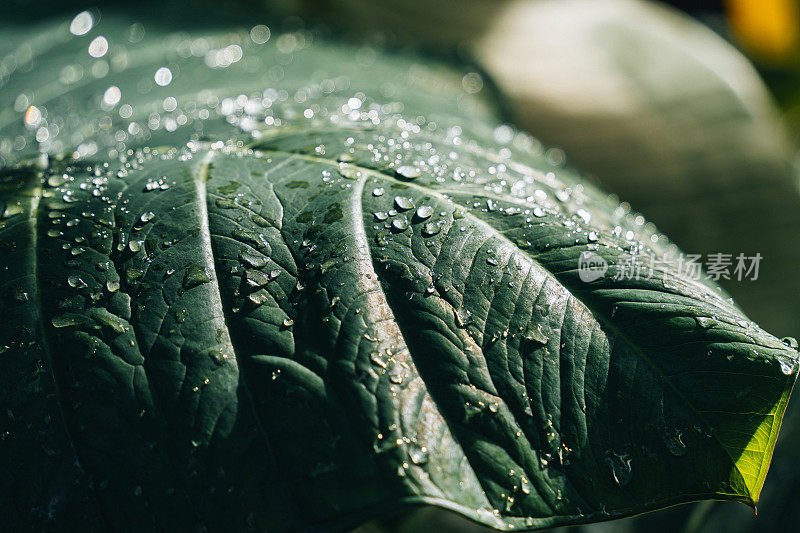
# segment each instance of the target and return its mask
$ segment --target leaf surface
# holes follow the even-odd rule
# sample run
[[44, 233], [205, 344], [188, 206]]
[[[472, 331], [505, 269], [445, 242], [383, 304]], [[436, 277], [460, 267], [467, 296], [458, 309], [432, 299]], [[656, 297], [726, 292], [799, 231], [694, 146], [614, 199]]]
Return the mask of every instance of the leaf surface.
[[[760, 329], [711, 281], [686, 275], [673, 259], [678, 250], [634, 213], [564, 168], [549, 165], [531, 138], [498, 124], [497, 112], [469, 69], [323, 41], [309, 31], [274, 36], [264, 45], [242, 32], [198, 37], [152, 33], [115, 73], [65, 84], [39, 67], [8, 79], [1, 91], [10, 95], [40, 79], [32, 101], [62, 144], [37, 142], [50, 159], [27, 159], [25, 149], [7, 152], [0, 188], [1, 293], [8, 296], [0, 322], [3, 379], [20, 382], [34, 359], [43, 360], [45, 391], [23, 387], [3, 405], [61, 436], [60, 457], [76, 457], [79, 471], [64, 474], [110, 529], [208, 528], [289, 530], [308, 527], [345, 528], [387, 511], [418, 504], [439, 505], [496, 528], [525, 529], [603, 520], [697, 499], [717, 498], [756, 503], [797, 368], [797, 351]], [[40, 482], [45, 466], [17, 471], [4, 485], [3, 506], [19, 506], [10, 488], [22, 482], [31, 498], [51, 493]], [[3, 441], [8, 458], [34, 457], [39, 430]], [[76, 44], [61, 26], [62, 47], [35, 55], [39, 63], [74, 57]], [[10, 115], [2, 135], [42, 136], [39, 128]], [[116, 51], [130, 27], [108, 19], [100, 27]], [[108, 104], [103, 87], [113, 83], [127, 99]], [[155, 83], [158, 65], [167, 65], [174, 79], [162, 87]], [[174, 39], [176, 57], [159, 57]], [[607, 269], [588, 272], [587, 259]]]

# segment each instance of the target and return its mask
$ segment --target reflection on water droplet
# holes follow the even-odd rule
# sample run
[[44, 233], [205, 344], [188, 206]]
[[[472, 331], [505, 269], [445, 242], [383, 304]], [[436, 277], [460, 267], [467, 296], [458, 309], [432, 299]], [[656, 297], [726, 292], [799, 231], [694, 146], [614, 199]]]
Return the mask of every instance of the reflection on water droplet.
[[211, 282], [211, 276], [208, 270], [204, 265], [196, 264], [190, 264], [184, 275], [183, 284], [185, 288], [190, 288], [202, 284]]
[[599, 239], [599, 235], [596, 231], [592, 231], [588, 233], [588, 237], [587, 237], [589, 242], [597, 242]]
[[790, 348], [795, 349], [793, 350], [798, 350], [798, 342], [795, 338], [791, 337], [783, 337], [785, 338], [781, 339], [784, 344]]
[[410, 442], [408, 445], [409, 459], [410, 457], [412, 463], [416, 465], [421, 465], [427, 463], [429, 459], [429, 454], [427, 448], [424, 446], [420, 446], [414, 442]]
[[359, 171], [357, 167], [346, 163], [340, 163], [339, 172], [344, 178], [349, 179], [358, 179], [361, 175], [360, 169]]
[[384, 188], [380, 187], [374, 189], [373, 190], [372, 192], [373, 196], [378, 197], [383, 196], [384, 192], [385, 192]]
[[420, 221], [428, 219], [433, 213], [433, 207], [424, 205], [418, 208], [415, 213], [415, 218]]
[[24, 121], [27, 126], [33, 127], [37, 126], [40, 122], [42, 118], [42, 114], [40, 110], [35, 106], [29, 106], [25, 114]]
[[165, 86], [170, 84], [172, 80], [172, 73], [170, 69], [166, 67], [161, 67], [155, 72], [154, 79], [157, 85], [161, 86]]
[[269, 300], [269, 294], [263, 289], [249, 295], [249, 300], [257, 305], [261, 305]]
[[674, 431], [665, 437], [665, 442], [666, 446], [672, 455], [679, 457], [686, 455], [686, 446], [682, 439], [682, 432]]
[[241, 260], [248, 265], [255, 268], [262, 268], [267, 265], [268, 259], [264, 256], [248, 249], [244, 249], [240, 251], [239, 256], [240, 260]]
[[548, 342], [549, 338], [542, 332], [542, 328], [541, 324], [536, 324], [530, 323], [523, 336], [525, 340], [536, 343], [544, 345]]
[[436, 235], [441, 232], [441, 227], [438, 223], [434, 222], [428, 222], [423, 225], [422, 230], [422, 235], [426, 237], [431, 237]]
[[710, 317], [696, 317], [695, 319], [699, 327], [705, 329], [709, 329], [717, 325], [718, 323], [714, 318]]
[[13, 299], [18, 302], [24, 302], [28, 301], [28, 295], [19, 284], [14, 284], [11, 288], [11, 294]]
[[88, 52], [91, 56], [95, 58], [99, 58], [103, 56], [107, 53], [109, 47], [107, 39], [101, 35], [91, 41], [88, 48]]
[[605, 461], [610, 466], [613, 479], [620, 487], [628, 484], [632, 477], [631, 459], [629, 454], [620, 454], [614, 453], [606, 457]]
[[84, 319], [79, 315], [71, 314], [67, 313], [67, 314], [60, 315], [52, 318], [51, 322], [54, 327], [58, 328], [62, 328], [80, 324], [84, 322]]
[[76, 275], [70, 275], [67, 280], [70, 287], [82, 289], [88, 286], [83, 279]]
[[454, 312], [456, 324], [458, 327], [463, 328], [467, 326], [468, 324], [472, 322], [472, 317], [470, 313], [466, 310], [462, 308]]
[[420, 170], [413, 166], [408, 165], [404, 165], [397, 168], [395, 172], [397, 176], [403, 179], [410, 180], [418, 178], [420, 175]]
[[266, 26], [262, 24], [253, 27], [250, 31], [250, 37], [252, 41], [256, 44], [264, 44], [270, 39], [271, 33], [270, 29]]
[[394, 200], [395, 205], [398, 210], [406, 211], [413, 208], [414, 206], [413, 200], [411, 198], [400, 196], [396, 196]]
[[112, 106], [116, 105], [121, 99], [121, 90], [116, 86], [110, 86], [105, 92], [102, 100], [105, 105]]
[[91, 13], [87, 11], [83, 11], [74, 17], [70, 25], [70, 32], [77, 36], [83, 35], [89, 32], [92, 27], [94, 22]]
[[399, 232], [405, 231], [409, 226], [408, 219], [404, 216], [402, 216], [397, 218], [392, 221], [392, 229]]

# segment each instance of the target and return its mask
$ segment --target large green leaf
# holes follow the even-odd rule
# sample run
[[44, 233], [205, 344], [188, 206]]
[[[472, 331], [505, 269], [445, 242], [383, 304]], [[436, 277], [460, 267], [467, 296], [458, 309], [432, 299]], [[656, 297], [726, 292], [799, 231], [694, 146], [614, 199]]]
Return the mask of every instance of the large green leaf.
[[[673, 246], [637, 215], [567, 170], [549, 165], [532, 139], [500, 125], [480, 76], [466, 68], [322, 40], [307, 30], [274, 36], [264, 45], [262, 33], [167, 34], [112, 20], [97, 26], [110, 44], [106, 69], [84, 52], [95, 34], [72, 38], [65, 23], [19, 44], [0, 92], [26, 104], [0, 114], [6, 166], [0, 182], [0, 293], [7, 299], [0, 316], [0, 371], [8, 437], [3, 442], [2, 508], [6, 526], [49, 527], [101, 519], [109, 529], [250, 529], [345, 528], [384, 512], [422, 503], [445, 507], [492, 527], [518, 529], [603, 520], [702, 498], [757, 502], [797, 366], [797, 350], [756, 327], [713, 282], [680, 274]], [[585, 258], [607, 263], [604, 274], [586, 282]], [[172, 82], [157, 86], [154, 73], [169, 67]], [[31, 147], [52, 155], [30, 158]]]

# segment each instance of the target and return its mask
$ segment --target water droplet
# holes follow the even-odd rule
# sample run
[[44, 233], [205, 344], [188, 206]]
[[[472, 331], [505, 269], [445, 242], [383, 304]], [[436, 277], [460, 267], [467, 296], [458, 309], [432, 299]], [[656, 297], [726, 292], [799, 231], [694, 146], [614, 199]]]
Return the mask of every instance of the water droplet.
[[372, 192], [372, 195], [376, 197], [379, 197], [384, 195], [385, 191], [383, 187], [376, 187], [378, 188], [374, 188]]
[[225, 361], [228, 357], [227, 353], [217, 349], [211, 349], [209, 352], [209, 356], [214, 363], [221, 366]]
[[82, 316], [68, 313], [52, 318], [51, 322], [54, 327], [58, 328], [62, 328], [77, 325], [85, 322], [85, 320]]
[[110, 86], [105, 92], [103, 96], [102, 100], [104, 104], [110, 106], [114, 106], [121, 101], [121, 90], [116, 86]]
[[23, 289], [19, 284], [13, 284], [10, 291], [13, 299], [18, 302], [26, 302], [29, 298], [27, 293]]
[[632, 477], [631, 459], [629, 454], [620, 454], [614, 453], [606, 457], [606, 463], [610, 466], [613, 479], [620, 487], [628, 484]]
[[791, 337], [783, 337], [785, 338], [781, 339], [784, 344], [790, 348], [795, 349], [793, 350], [798, 350], [798, 342], [795, 338]]
[[427, 448], [424, 446], [420, 446], [414, 442], [410, 442], [407, 447], [408, 449], [409, 457], [412, 463], [416, 465], [421, 465], [427, 463], [429, 459], [429, 454]]
[[270, 39], [271, 33], [270, 29], [266, 25], [260, 24], [253, 27], [250, 31], [250, 37], [252, 41], [256, 44], [264, 44]]
[[792, 362], [785, 361], [781, 361], [780, 365], [781, 369], [781, 372], [786, 375], [791, 375], [794, 371], [795, 364]]
[[472, 322], [472, 317], [468, 310], [462, 308], [455, 311], [455, 317], [456, 325], [461, 328], [465, 327]]
[[596, 231], [593, 231], [589, 232], [587, 237], [589, 242], [597, 242], [599, 239], [599, 235]]
[[120, 287], [120, 285], [118, 281], [114, 280], [108, 280], [106, 283], [107, 290], [112, 293], [118, 291]]
[[92, 314], [92, 316], [97, 322], [110, 328], [117, 333], [123, 333], [127, 330], [125, 323], [118, 317], [102, 309], [100, 310], [95, 310]]
[[686, 446], [682, 439], [682, 432], [675, 431], [666, 436], [664, 440], [667, 447], [671, 454], [678, 457], [686, 455]]
[[434, 210], [432, 206], [423, 205], [418, 208], [415, 213], [415, 218], [420, 221], [430, 218]]
[[89, 11], [83, 11], [74, 17], [70, 25], [70, 32], [74, 35], [79, 36], [88, 33], [94, 24], [93, 17]]
[[146, 212], [140, 216], [140, 221], [144, 223], [151, 221], [155, 216], [156, 215], [152, 212]]
[[392, 229], [399, 232], [405, 231], [409, 227], [409, 223], [407, 218], [403, 216], [397, 218], [392, 221]]
[[360, 170], [356, 167], [352, 165], [345, 163], [340, 163], [339, 168], [339, 172], [344, 178], [353, 180], [358, 179], [361, 175]]
[[539, 207], [535, 207], [533, 210], [533, 215], [538, 218], [545, 217], [546, 213], [543, 209]]
[[93, 39], [89, 45], [88, 50], [89, 55], [95, 58], [99, 58], [103, 56], [107, 53], [109, 47], [107, 39], [101, 35]]
[[549, 338], [542, 332], [542, 328], [541, 324], [536, 324], [530, 323], [523, 336], [525, 340], [543, 345], [547, 344]]
[[248, 249], [244, 249], [240, 251], [239, 256], [240, 260], [241, 260], [248, 265], [255, 268], [262, 268], [267, 265], [268, 259], [264, 256]]
[[413, 208], [414, 206], [413, 200], [411, 198], [400, 196], [395, 196], [394, 203], [397, 209], [402, 211], [406, 211]]
[[249, 300], [257, 305], [261, 305], [265, 303], [269, 300], [269, 294], [263, 289], [249, 295]]
[[85, 281], [81, 279], [78, 275], [70, 275], [67, 279], [69, 286], [75, 288], [82, 289], [88, 286]]
[[695, 317], [696, 322], [698, 326], [704, 329], [709, 329], [717, 325], [718, 323], [714, 318], [710, 317]]
[[42, 118], [42, 114], [40, 110], [35, 106], [30, 106], [26, 111], [24, 118], [24, 121], [27, 126], [35, 127], [40, 123]]
[[420, 175], [420, 170], [416, 167], [408, 165], [404, 165], [399, 167], [395, 171], [396, 175], [400, 178], [408, 180], [412, 180], [418, 178]]
[[441, 225], [435, 222], [428, 222], [423, 225], [422, 230], [422, 235], [426, 237], [431, 237], [437, 235], [441, 230]]
[[190, 288], [202, 284], [209, 283], [211, 280], [211, 275], [206, 266], [198, 264], [190, 264], [184, 275], [183, 284], [185, 288]]
[[282, 324], [284, 328], [291, 328], [294, 324], [294, 320], [289, 318], [285, 318], [284, 320], [283, 318]]
[[161, 67], [155, 72], [154, 79], [157, 85], [161, 86], [165, 86], [170, 84], [172, 80], [172, 73], [170, 69], [166, 67]]
[[260, 287], [266, 285], [269, 281], [270, 278], [265, 274], [258, 270], [247, 270], [245, 273], [245, 278], [248, 284], [253, 287]]

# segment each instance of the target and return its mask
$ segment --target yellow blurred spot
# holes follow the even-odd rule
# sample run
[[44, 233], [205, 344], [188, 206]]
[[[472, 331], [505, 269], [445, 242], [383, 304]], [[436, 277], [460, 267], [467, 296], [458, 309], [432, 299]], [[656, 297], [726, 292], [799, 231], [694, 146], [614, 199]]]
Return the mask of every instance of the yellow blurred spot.
[[771, 62], [782, 63], [792, 58], [797, 51], [798, 37], [800, 32], [798, 6], [797, 0], [725, 0], [726, 8], [729, 23], [735, 35], [746, 50], [759, 59]]

